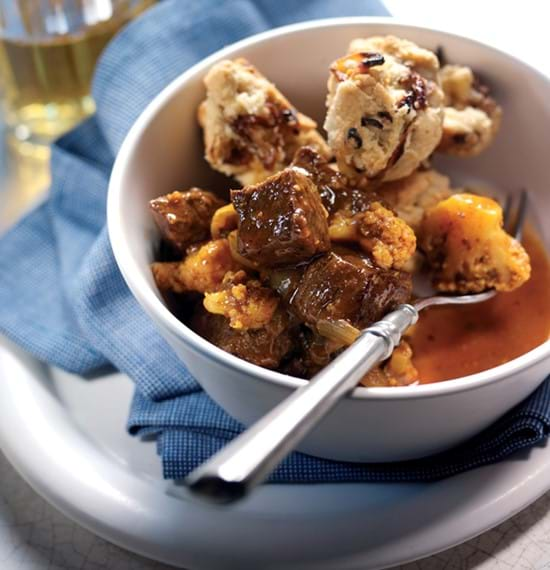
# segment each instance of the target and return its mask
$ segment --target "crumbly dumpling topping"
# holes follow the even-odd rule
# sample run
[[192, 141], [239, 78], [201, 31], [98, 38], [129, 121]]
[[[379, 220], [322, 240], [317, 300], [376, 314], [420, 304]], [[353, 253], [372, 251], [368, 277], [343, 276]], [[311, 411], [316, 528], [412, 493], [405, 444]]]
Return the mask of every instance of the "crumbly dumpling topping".
[[340, 170], [349, 177], [385, 180], [395, 180], [410, 175], [436, 148], [441, 138], [443, 114], [443, 94], [437, 81], [439, 64], [435, 55], [411, 42], [390, 36], [354, 40], [351, 44], [348, 54], [332, 63], [328, 84], [327, 113], [324, 126], [328, 134], [328, 142], [336, 157]]
[[440, 81], [445, 97], [445, 102], [442, 139], [437, 150], [450, 154], [460, 156], [473, 156], [477, 155], [487, 148], [493, 141], [500, 126], [502, 112], [501, 108], [490, 95], [488, 87], [480, 83], [469, 67], [454, 65], [445, 65], [440, 72]]
[[426, 210], [434, 206], [441, 201], [449, 197], [453, 192], [450, 186], [450, 181], [448, 177], [443, 175], [435, 170], [418, 170], [408, 177], [393, 182], [385, 183], [378, 187], [378, 192], [380, 196], [397, 214], [403, 220], [417, 233], [419, 229]]
[[244, 185], [257, 183], [274, 174], [289, 164], [297, 149], [304, 145], [312, 145], [325, 155], [329, 150], [325, 141], [316, 129], [317, 125], [313, 120], [297, 111], [280, 91], [253, 66], [244, 59], [222, 61], [213, 66], [205, 77], [206, 98], [199, 108], [198, 118], [203, 130], [206, 158], [214, 169], [237, 179]]

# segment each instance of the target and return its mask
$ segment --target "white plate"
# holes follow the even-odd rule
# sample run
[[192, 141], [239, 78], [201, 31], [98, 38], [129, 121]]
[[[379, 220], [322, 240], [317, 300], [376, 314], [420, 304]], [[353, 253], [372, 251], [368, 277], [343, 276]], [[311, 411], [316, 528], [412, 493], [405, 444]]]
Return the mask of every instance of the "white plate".
[[34, 489], [70, 518], [111, 542], [147, 557], [191, 569], [237, 568], [310, 568], [353, 569], [380, 568], [402, 563], [440, 551], [464, 541], [505, 520], [535, 500], [550, 487], [550, 446], [540, 447], [501, 463], [432, 484], [371, 484], [267, 485], [240, 506], [228, 508], [206, 506], [189, 497], [184, 488], [162, 480], [153, 442], [143, 443], [125, 434], [125, 423], [132, 391], [131, 380], [117, 373], [88, 381], [45, 366], [0, 337], [0, 446], [9, 459]]

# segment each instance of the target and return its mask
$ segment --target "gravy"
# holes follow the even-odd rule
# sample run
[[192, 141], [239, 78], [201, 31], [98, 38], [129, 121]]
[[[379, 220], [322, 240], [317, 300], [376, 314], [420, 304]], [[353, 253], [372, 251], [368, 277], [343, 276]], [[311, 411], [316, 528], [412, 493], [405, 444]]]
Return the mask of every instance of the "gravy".
[[424, 311], [408, 340], [412, 346], [415, 355], [413, 361], [419, 373], [421, 384], [431, 383], [473, 374], [507, 362], [527, 352], [546, 341], [550, 336], [550, 263], [543, 245], [532, 229], [528, 228], [522, 242], [530, 256], [532, 269], [531, 278], [517, 290], [509, 293], [500, 293], [494, 298], [479, 305], [463, 306], [434, 307]]

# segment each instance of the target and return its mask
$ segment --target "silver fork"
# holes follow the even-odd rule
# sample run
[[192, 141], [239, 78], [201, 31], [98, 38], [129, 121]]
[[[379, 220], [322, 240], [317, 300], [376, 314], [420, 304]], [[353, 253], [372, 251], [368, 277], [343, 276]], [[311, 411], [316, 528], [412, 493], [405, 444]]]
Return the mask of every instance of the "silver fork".
[[[403, 333], [418, 320], [419, 312], [428, 307], [436, 305], [480, 303], [491, 298], [497, 293], [493, 289], [482, 293], [456, 296], [432, 296], [419, 299], [410, 304], [404, 304], [361, 332], [356, 340], [346, 350], [302, 387], [298, 389], [220, 451], [188, 475], [185, 483], [195, 495], [216, 503], [228, 503], [241, 499], [266, 478], [280, 462], [333, 407], [340, 399], [350, 393], [364, 375], [376, 365], [390, 356], [400, 341]], [[516, 239], [521, 239], [527, 210], [527, 193], [521, 190], [515, 224], [511, 227], [512, 208], [513, 198], [509, 195], [506, 200], [504, 218], [505, 226]]]

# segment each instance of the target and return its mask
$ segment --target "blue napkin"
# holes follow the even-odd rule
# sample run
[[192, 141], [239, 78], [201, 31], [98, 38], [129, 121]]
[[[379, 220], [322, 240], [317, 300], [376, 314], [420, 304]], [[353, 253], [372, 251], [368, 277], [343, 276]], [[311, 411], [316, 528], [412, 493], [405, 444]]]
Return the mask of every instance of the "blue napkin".
[[[231, 2], [165, 0], [134, 22], [115, 38], [101, 58], [93, 87], [98, 113], [52, 146], [52, 185], [47, 199], [0, 239], [0, 331], [40, 359], [64, 369], [87, 377], [114, 366], [135, 380], [136, 390], [127, 427], [133, 435], [156, 436], [166, 478], [181, 478], [243, 428], [208, 398], [158, 333], [129, 292], [117, 268], [105, 230], [105, 204], [108, 179], [114, 157], [128, 129], [147, 103], [169, 82], [189, 66], [220, 47], [248, 35], [283, 24], [319, 17], [385, 13], [375, 0], [311, 0], [307, 2], [256, 0], [236, 0]], [[361, 465], [332, 462], [296, 453], [290, 456], [273, 475], [272, 481], [292, 482], [432, 480], [501, 459], [519, 449], [535, 445], [546, 438], [550, 424], [550, 386], [547, 382], [531, 397], [470, 443], [438, 457], [395, 465]]]

